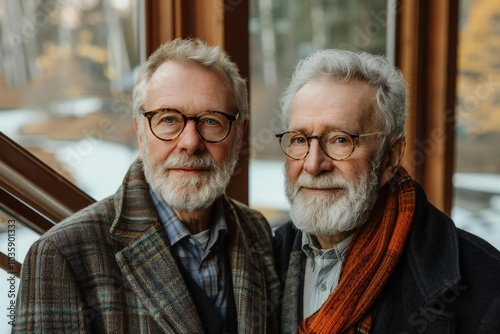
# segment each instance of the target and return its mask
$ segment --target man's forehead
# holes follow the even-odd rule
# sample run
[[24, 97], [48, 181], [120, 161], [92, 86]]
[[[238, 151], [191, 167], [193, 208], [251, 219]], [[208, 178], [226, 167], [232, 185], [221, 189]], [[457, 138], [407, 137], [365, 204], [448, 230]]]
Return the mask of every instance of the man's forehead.
[[181, 72], [187, 68], [179, 63], [175, 61], [166, 61], [157, 67], [152, 74], [148, 83], [148, 86], [151, 88], [164, 83], [166, 79], [172, 76], [176, 72]]
[[335, 109], [345, 110], [347, 112], [359, 110], [363, 110], [372, 105], [375, 100], [375, 91], [374, 87], [366, 83], [357, 81], [344, 82], [340, 82], [324, 79], [326, 80], [313, 80], [304, 85], [297, 93], [292, 103], [292, 110], [294, 107], [303, 108], [310, 105], [312, 108]]
[[194, 101], [203, 104], [209, 104], [206, 108], [217, 110], [224, 110], [233, 108], [235, 97], [228, 78], [222, 72], [218, 71], [214, 68], [206, 68], [200, 65], [193, 63], [183, 63], [176, 61], [167, 61], [158, 67], [150, 79], [146, 87], [146, 99], [148, 104], [155, 108], [164, 107], [176, 108], [176, 105], [168, 105], [168, 103], [184, 102], [189, 104]]
[[364, 123], [373, 122], [376, 117], [375, 109], [376, 107], [375, 88], [371, 85], [360, 81], [338, 82], [331, 79], [311, 80], [301, 88], [296, 95], [292, 103], [289, 118], [290, 127], [297, 128], [307, 126], [317, 126], [333, 127], [342, 130], [355, 130], [364, 128]]
[[225, 87], [230, 87], [230, 81], [226, 74], [220, 69], [216, 67], [206, 67], [193, 62], [183, 62], [176, 60], [167, 60], [157, 67], [149, 79], [148, 86], [151, 87], [164, 84], [166, 80], [176, 79], [176, 82], [183, 77], [190, 79], [193, 79], [193, 72], [197, 76], [206, 77], [210, 77], [213, 79], [220, 81], [220, 84]]

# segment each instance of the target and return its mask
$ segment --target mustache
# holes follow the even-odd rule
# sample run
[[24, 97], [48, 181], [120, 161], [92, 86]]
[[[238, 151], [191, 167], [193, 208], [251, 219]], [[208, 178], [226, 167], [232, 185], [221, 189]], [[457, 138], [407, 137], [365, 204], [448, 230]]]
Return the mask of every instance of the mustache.
[[311, 176], [313, 175], [307, 173], [303, 173], [299, 175], [294, 187], [297, 191], [300, 187], [315, 188], [347, 188], [351, 185], [348, 180], [343, 177], [338, 175], [336, 176], [328, 175], [324, 174], [316, 176]]
[[209, 154], [205, 154], [197, 156], [181, 155], [173, 155], [171, 154], [162, 165], [163, 169], [180, 168], [201, 168], [211, 170], [217, 170], [218, 166], [214, 159]]

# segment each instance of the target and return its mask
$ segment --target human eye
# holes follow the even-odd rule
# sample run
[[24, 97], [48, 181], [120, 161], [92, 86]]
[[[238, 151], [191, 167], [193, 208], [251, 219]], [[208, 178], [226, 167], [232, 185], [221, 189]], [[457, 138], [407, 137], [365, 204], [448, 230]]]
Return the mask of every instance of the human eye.
[[170, 124], [175, 122], [175, 118], [170, 116], [166, 116], [162, 118], [161, 121], [161, 122], [166, 123], [170, 123]]
[[208, 118], [203, 118], [202, 121], [205, 124], [209, 126], [216, 126], [221, 125], [221, 122], [218, 120], [214, 118], [206, 117]]
[[216, 114], [210, 114], [208, 115], [204, 115], [199, 118], [199, 125], [203, 127], [203, 126], [208, 127], [224, 127], [227, 122], [223, 116]]
[[352, 145], [352, 141], [350, 137], [348, 135], [341, 132], [333, 132], [326, 134], [324, 137], [324, 142], [329, 146], [339, 146], [337, 147], [346, 146], [350, 146]]
[[300, 145], [302, 145], [306, 143], [307, 141], [305, 137], [303, 136], [295, 136], [297, 137], [293, 138], [293, 143]]
[[344, 136], [339, 136], [335, 138], [335, 143], [337, 143], [341, 145], [346, 144], [350, 143], [349, 142], [349, 140]]
[[163, 126], [175, 126], [179, 124], [183, 124], [183, 120], [179, 113], [178, 113], [171, 111], [168, 111], [164, 112], [159, 112], [156, 116], [156, 124]]
[[289, 145], [291, 145], [296, 146], [307, 145], [307, 139], [305, 135], [299, 133], [293, 134], [289, 134], [289, 141], [288, 139]]

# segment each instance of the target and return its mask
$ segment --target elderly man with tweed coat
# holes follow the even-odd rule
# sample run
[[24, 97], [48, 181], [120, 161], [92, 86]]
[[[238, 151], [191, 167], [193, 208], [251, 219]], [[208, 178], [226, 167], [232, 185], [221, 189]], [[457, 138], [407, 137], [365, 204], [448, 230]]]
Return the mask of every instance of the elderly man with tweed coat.
[[75, 214], [48, 231], [31, 247], [23, 266], [13, 332], [29, 333], [277, 333], [276, 308], [269, 304], [279, 293], [279, 283], [273, 260], [270, 227], [262, 215], [225, 196], [223, 192], [235, 167], [242, 136], [248, 117], [246, 85], [225, 53], [198, 40], [177, 40], [162, 45], [141, 68], [134, 92], [134, 122], [138, 136], [140, 157], [131, 167], [116, 194], [92, 205]]

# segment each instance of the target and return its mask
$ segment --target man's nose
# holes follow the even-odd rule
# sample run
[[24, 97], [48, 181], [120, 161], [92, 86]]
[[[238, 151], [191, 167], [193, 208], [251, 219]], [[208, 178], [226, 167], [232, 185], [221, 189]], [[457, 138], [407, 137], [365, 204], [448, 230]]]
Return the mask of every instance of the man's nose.
[[305, 158], [303, 169], [308, 173], [314, 176], [326, 171], [329, 172], [333, 170], [333, 164], [334, 160], [327, 156], [320, 145], [319, 141], [316, 137], [310, 140], [309, 154]]
[[177, 146], [181, 149], [185, 151], [189, 154], [194, 154], [198, 151], [200, 152], [204, 150], [205, 146], [204, 147], [204, 142], [197, 130], [196, 122], [192, 120], [188, 120], [183, 131], [179, 136]]

